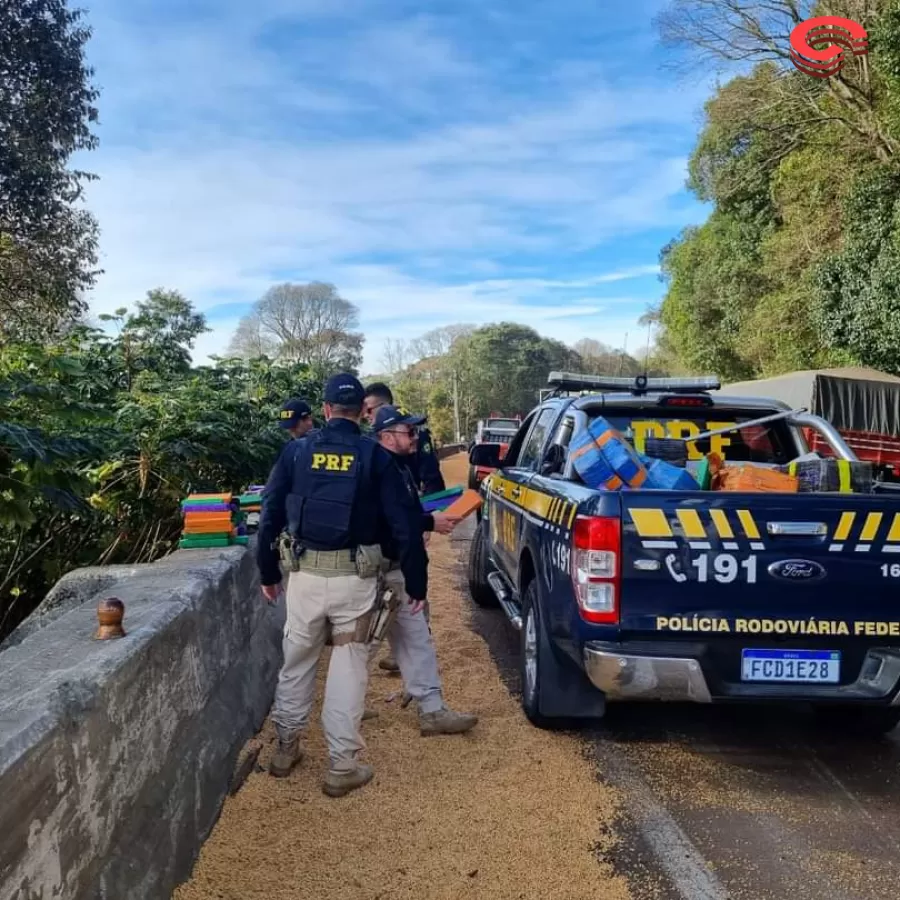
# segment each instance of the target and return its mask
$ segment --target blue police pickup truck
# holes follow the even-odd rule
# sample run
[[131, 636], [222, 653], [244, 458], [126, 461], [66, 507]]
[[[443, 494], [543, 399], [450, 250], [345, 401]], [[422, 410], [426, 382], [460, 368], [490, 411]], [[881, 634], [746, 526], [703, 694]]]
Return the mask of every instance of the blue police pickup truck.
[[566, 448], [598, 415], [642, 449], [647, 437], [686, 437], [775, 415], [769, 422], [687, 443], [689, 463], [714, 450], [727, 461], [783, 465], [808, 451], [803, 429], [818, 430], [838, 458], [857, 459], [829, 422], [773, 400], [722, 396], [714, 379], [614, 379], [551, 373], [552, 393], [524, 420], [501, 462], [498, 444], [476, 445], [469, 462], [492, 469], [480, 488], [483, 498], [469, 560], [469, 589], [477, 606], [500, 607], [521, 635], [522, 706], [531, 723], [547, 728], [603, 717], [608, 702], [640, 700], [709, 703], [739, 701], [809, 701], [825, 723], [871, 735], [885, 734], [900, 722], [900, 494], [876, 483], [871, 493], [758, 493], [669, 490], [600, 491], [587, 487], [578, 476]]

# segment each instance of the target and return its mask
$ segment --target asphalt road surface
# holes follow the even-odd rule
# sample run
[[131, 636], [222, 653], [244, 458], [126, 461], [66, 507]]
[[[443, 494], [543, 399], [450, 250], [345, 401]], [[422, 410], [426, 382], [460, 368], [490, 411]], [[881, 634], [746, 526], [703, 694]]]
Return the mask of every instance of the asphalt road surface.
[[[820, 730], [805, 707], [781, 707], [632, 704], [612, 707], [602, 726], [582, 732], [584, 751], [596, 760], [598, 776], [622, 790], [625, 810], [619, 829], [621, 838], [613, 863], [631, 878], [637, 900], [879, 900], [900, 897], [900, 729], [884, 740], [866, 740]], [[510, 690], [518, 694], [518, 637], [501, 612], [473, 608], [472, 626], [485, 639]], [[467, 549], [474, 521], [465, 521], [454, 538], [460, 550], [460, 578], [464, 584]]]

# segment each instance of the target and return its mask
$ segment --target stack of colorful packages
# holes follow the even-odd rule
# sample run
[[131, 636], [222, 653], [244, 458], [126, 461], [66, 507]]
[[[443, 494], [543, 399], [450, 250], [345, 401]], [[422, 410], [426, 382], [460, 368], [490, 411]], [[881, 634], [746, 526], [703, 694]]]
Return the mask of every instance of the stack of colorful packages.
[[237, 500], [240, 510], [246, 517], [246, 523], [248, 528], [254, 528], [258, 525], [262, 502], [262, 495], [265, 485], [250, 485], [245, 493], [241, 494]]
[[462, 495], [463, 491], [463, 487], [458, 485], [439, 492], [424, 495], [421, 499], [424, 512], [429, 513], [443, 511]]
[[445, 512], [449, 515], [465, 518], [481, 506], [482, 500], [478, 492], [470, 489], [464, 490], [461, 485], [423, 496], [421, 499], [424, 511], [428, 513], [439, 512]]
[[194, 549], [224, 547], [233, 544], [246, 544], [248, 541], [242, 521], [243, 515], [237, 515], [231, 493], [220, 494], [191, 494], [182, 503], [182, 510], [184, 517], [184, 530], [178, 546], [182, 549]]

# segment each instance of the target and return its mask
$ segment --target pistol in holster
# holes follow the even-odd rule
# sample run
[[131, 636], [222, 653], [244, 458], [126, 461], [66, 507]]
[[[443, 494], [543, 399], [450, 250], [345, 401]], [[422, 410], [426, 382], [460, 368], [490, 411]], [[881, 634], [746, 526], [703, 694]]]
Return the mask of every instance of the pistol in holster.
[[298, 560], [300, 555], [296, 552], [294, 539], [290, 535], [284, 534], [279, 539], [279, 555], [286, 570], [293, 571], [298, 571], [299, 567]]
[[384, 639], [396, 616], [400, 600], [393, 590], [384, 586], [382, 581], [379, 577], [379, 585], [375, 607], [373, 608], [367, 643], [379, 643]]

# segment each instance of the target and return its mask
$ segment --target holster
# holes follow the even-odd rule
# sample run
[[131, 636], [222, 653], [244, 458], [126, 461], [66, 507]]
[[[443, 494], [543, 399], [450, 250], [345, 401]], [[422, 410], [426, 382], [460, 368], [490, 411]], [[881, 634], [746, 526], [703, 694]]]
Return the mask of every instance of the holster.
[[396, 616], [400, 601], [394, 591], [389, 588], [383, 588], [379, 583], [379, 590], [375, 606], [372, 611], [372, 616], [367, 641], [369, 643], [382, 641], [390, 628]]
[[283, 564], [287, 570], [294, 571], [298, 571], [298, 560], [293, 547], [293, 541], [291, 537], [287, 535], [282, 535], [279, 540], [279, 553]]
[[359, 577], [365, 579], [378, 576], [383, 572], [383, 554], [380, 545], [361, 545], [356, 548], [356, 555], [355, 559], [357, 571]]

